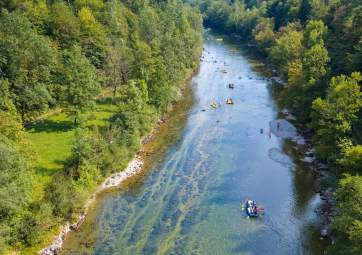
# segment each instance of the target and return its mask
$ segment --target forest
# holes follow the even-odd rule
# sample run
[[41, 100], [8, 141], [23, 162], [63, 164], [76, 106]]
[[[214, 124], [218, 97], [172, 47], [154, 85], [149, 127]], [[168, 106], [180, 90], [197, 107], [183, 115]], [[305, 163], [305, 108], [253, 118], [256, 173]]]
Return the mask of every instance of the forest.
[[333, 220], [333, 231], [337, 238], [336, 242], [328, 249], [327, 254], [362, 254], [362, 98], [361, 84], [362, 78], [362, 3], [358, 0], [232, 0], [199, 0], [201, 1], [188, 1], [199, 7], [204, 16], [204, 24], [221, 32], [237, 36], [270, 62], [277, 72], [287, 84], [282, 92], [283, 102], [297, 117], [297, 121], [305, 126], [310, 131], [318, 159], [328, 164], [329, 171], [335, 175], [335, 181], [330, 181], [329, 185], [334, 188], [339, 213]]
[[199, 11], [177, 0], [67, 0], [6, 0], [0, 2], [0, 182], [0, 254], [12, 254], [17, 251], [23, 254], [34, 254], [47, 245], [62, 224], [77, 217], [81, 211], [85, 202], [101, 182], [112, 173], [123, 169], [139, 148], [141, 139], [148, 134], [161, 115], [170, 109], [181, 96], [185, 81], [197, 69], [202, 46], [202, 18]]
[[202, 25], [240, 38], [272, 65], [286, 83], [282, 91], [283, 104], [294, 113], [298, 121], [310, 134], [319, 160], [325, 163], [334, 177], [328, 184], [334, 191], [338, 209], [332, 225], [336, 242], [328, 248], [327, 254], [362, 255], [362, 8], [361, 0], [94, 0], [2, 0], [0, 6], [0, 254], [34, 254], [46, 245], [64, 222], [74, 220], [82, 211], [85, 202], [103, 180], [111, 174], [124, 169], [140, 147], [140, 142], [152, 129], [162, 114], [170, 110], [175, 102], [181, 97], [185, 81], [198, 68], [202, 45]]

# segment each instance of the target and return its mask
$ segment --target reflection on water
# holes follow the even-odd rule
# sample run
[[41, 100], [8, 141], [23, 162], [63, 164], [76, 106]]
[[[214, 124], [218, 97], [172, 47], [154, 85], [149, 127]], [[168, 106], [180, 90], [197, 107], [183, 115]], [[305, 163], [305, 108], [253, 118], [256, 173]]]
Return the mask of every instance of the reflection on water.
[[[294, 158], [291, 145], [268, 133], [269, 121], [277, 118], [277, 112], [267, 81], [260, 72], [257, 72], [235, 43], [226, 40], [220, 44], [211, 35], [205, 42], [204, 58], [200, 71], [192, 81], [196, 102], [189, 112], [187, 122], [179, 141], [170, 147], [162, 161], [154, 166], [136, 185], [128, 185], [118, 192], [104, 196], [94, 214], [94, 219], [81, 228], [80, 232], [73, 234], [66, 245], [65, 254], [322, 254], [323, 245], [319, 240], [316, 229], [317, 219], [313, 211], [320, 199], [315, 193], [316, 186], [315, 177], [311, 171], [298, 164]], [[253, 198], [267, 209], [264, 215], [257, 219], [248, 219], [240, 209], [240, 204], [247, 198]], [[214, 110], [209, 106], [214, 101], [222, 106]], [[233, 98], [234, 105], [225, 105], [226, 98]], [[235, 85], [234, 90], [228, 89], [229, 82]]]

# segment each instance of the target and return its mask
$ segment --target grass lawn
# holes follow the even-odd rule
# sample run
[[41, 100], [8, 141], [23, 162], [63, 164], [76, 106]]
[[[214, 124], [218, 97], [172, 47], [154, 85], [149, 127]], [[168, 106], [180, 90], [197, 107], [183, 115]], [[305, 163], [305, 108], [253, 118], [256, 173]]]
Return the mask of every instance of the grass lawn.
[[[35, 122], [27, 126], [26, 131], [36, 153], [36, 161], [34, 162], [35, 178], [34, 182], [35, 186], [33, 192], [35, 200], [41, 200], [44, 196], [47, 184], [51, 182], [54, 177], [54, 174], [64, 169], [64, 164], [71, 155], [71, 148], [74, 137], [75, 129], [71, 118], [65, 113], [60, 111], [62, 109], [56, 109], [46, 113]], [[94, 126], [106, 126], [109, 122], [110, 117], [117, 112], [117, 106], [112, 104], [110, 96], [110, 91], [104, 90], [97, 100], [94, 108], [85, 114], [87, 118], [87, 124], [89, 127]], [[43, 241], [37, 245], [23, 249], [24, 254], [36, 254], [42, 248], [51, 242], [54, 235], [59, 233], [59, 225], [49, 230], [42, 239]]]
[[[55, 173], [63, 169], [64, 164], [71, 154], [71, 146], [74, 135], [74, 127], [72, 121], [66, 113], [60, 112], [40, 120], [28, 126], [27, 129], [28, 134], [37, 155], [37, 160], [35, 163], [36, 179], [37, 186], [34, 191], [40, 199], [43, 195], [45, 185], [49, 183]], [[116, 111], [118, 107], [112, 104], [110, 98], [106, 97], [104, 98], [98, 99], [94, 109], [87, 113], [88, 119], [88, 126], [103, 126], [107, 125], [109, 119]]]

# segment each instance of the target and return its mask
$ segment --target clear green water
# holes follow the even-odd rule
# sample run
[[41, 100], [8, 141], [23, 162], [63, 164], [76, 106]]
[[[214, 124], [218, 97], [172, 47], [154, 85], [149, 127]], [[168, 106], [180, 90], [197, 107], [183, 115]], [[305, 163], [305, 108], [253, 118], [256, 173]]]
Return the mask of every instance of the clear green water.
[[[294, 162], [290, 145], [276, 137], [268, 135], [269, 121], [277, 118], [277, 107], [273, 100], [270, 87], [262, 74], [256, 72], [237, 44], [231, 41], [218, 42], [211, 36], [205, 40], [204, 59], [199, 72], [192, 81], [195, 98], [194, 106], [188, 113], [187, 122], [179, 140], [169, 148], [162, 162], [156, 164], [146, 177], [136, 185], [130, 185], [117, 192], [104, 196], [94, 213], [94, 218], [71, 237], [72, 243], [66, 245], [65, 254], [237, 254], [322, 254], [324, 245], [319, 239], [317, 217], [313, 212], [320, 199], [315, 193], [316, 187], [315, 177], [310, 170], [306, 169]], [[246, 198], [252, 198], [265, 207], [265, 215], [257, 219], [248, 219], [240, 209], [240, 205]], [[211, 109], [210, 105], [215, 100], [223, 105], [217, 109]], [[231, 106], [225, 104], [225, 100], [231, 96], [235, 104]], [[227, 83], [235, 83], [235, 89], [231, 90], [227, 88]], [[222, 73], [223, 68], [227, 70], [227, 74]], [[265, 130], [261, 135], [260, 129]]]

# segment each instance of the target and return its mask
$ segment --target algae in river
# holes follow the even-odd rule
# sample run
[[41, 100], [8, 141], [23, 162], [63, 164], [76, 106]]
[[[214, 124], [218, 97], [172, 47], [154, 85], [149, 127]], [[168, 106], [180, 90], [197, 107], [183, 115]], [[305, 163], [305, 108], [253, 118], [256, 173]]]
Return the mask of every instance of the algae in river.
[[[232, 42], [217, 43], [213, 40], [207, 40], [204, 46], [207, 53], [199, 71], [192, 81], [195, 98], [195, 103], [192, 109], [188, 112], [186, 124], [180, 139], [170, 146], [161, 162], [154, 164], [146, 176], [117, 192], [104, 196], [94, 213], [93, 219], [77, 233], [72, 236], [66, 246], [65, 254], [80, 254], [85, 251], [94, 254], [320, 254], [324, 247], [318, 236], [316, 228], [317, 218], [313, 212], [320, 198], [312, 191], [316, 184], [313, 174], [294, 162], [292, 157], [285, 153], [287, 144], [279, 138], [259, 130], [269, 130], [269, 121], [276, 119], [277, 108], [273, 101], [267, 81], [260, 76]], [[240, 203], [251, 197], [267, 209], [264, 217], [254, 220], [247, 219], [240, 209]], [[203, 111], [212, 101], [221, 102], [231, 97], [235, 103], [235, 107], [221, 107], [213, 110]], [[218, 71], [224, 62], [229, 64], [227, 77]], [[229, 90], [225, 84], [233, 83], [237, 85], [234, 90]], [[278, 157], [270, 156], [271, 151], [278, 151]], [[239, 80], [239, 76], [251, 78]]]

